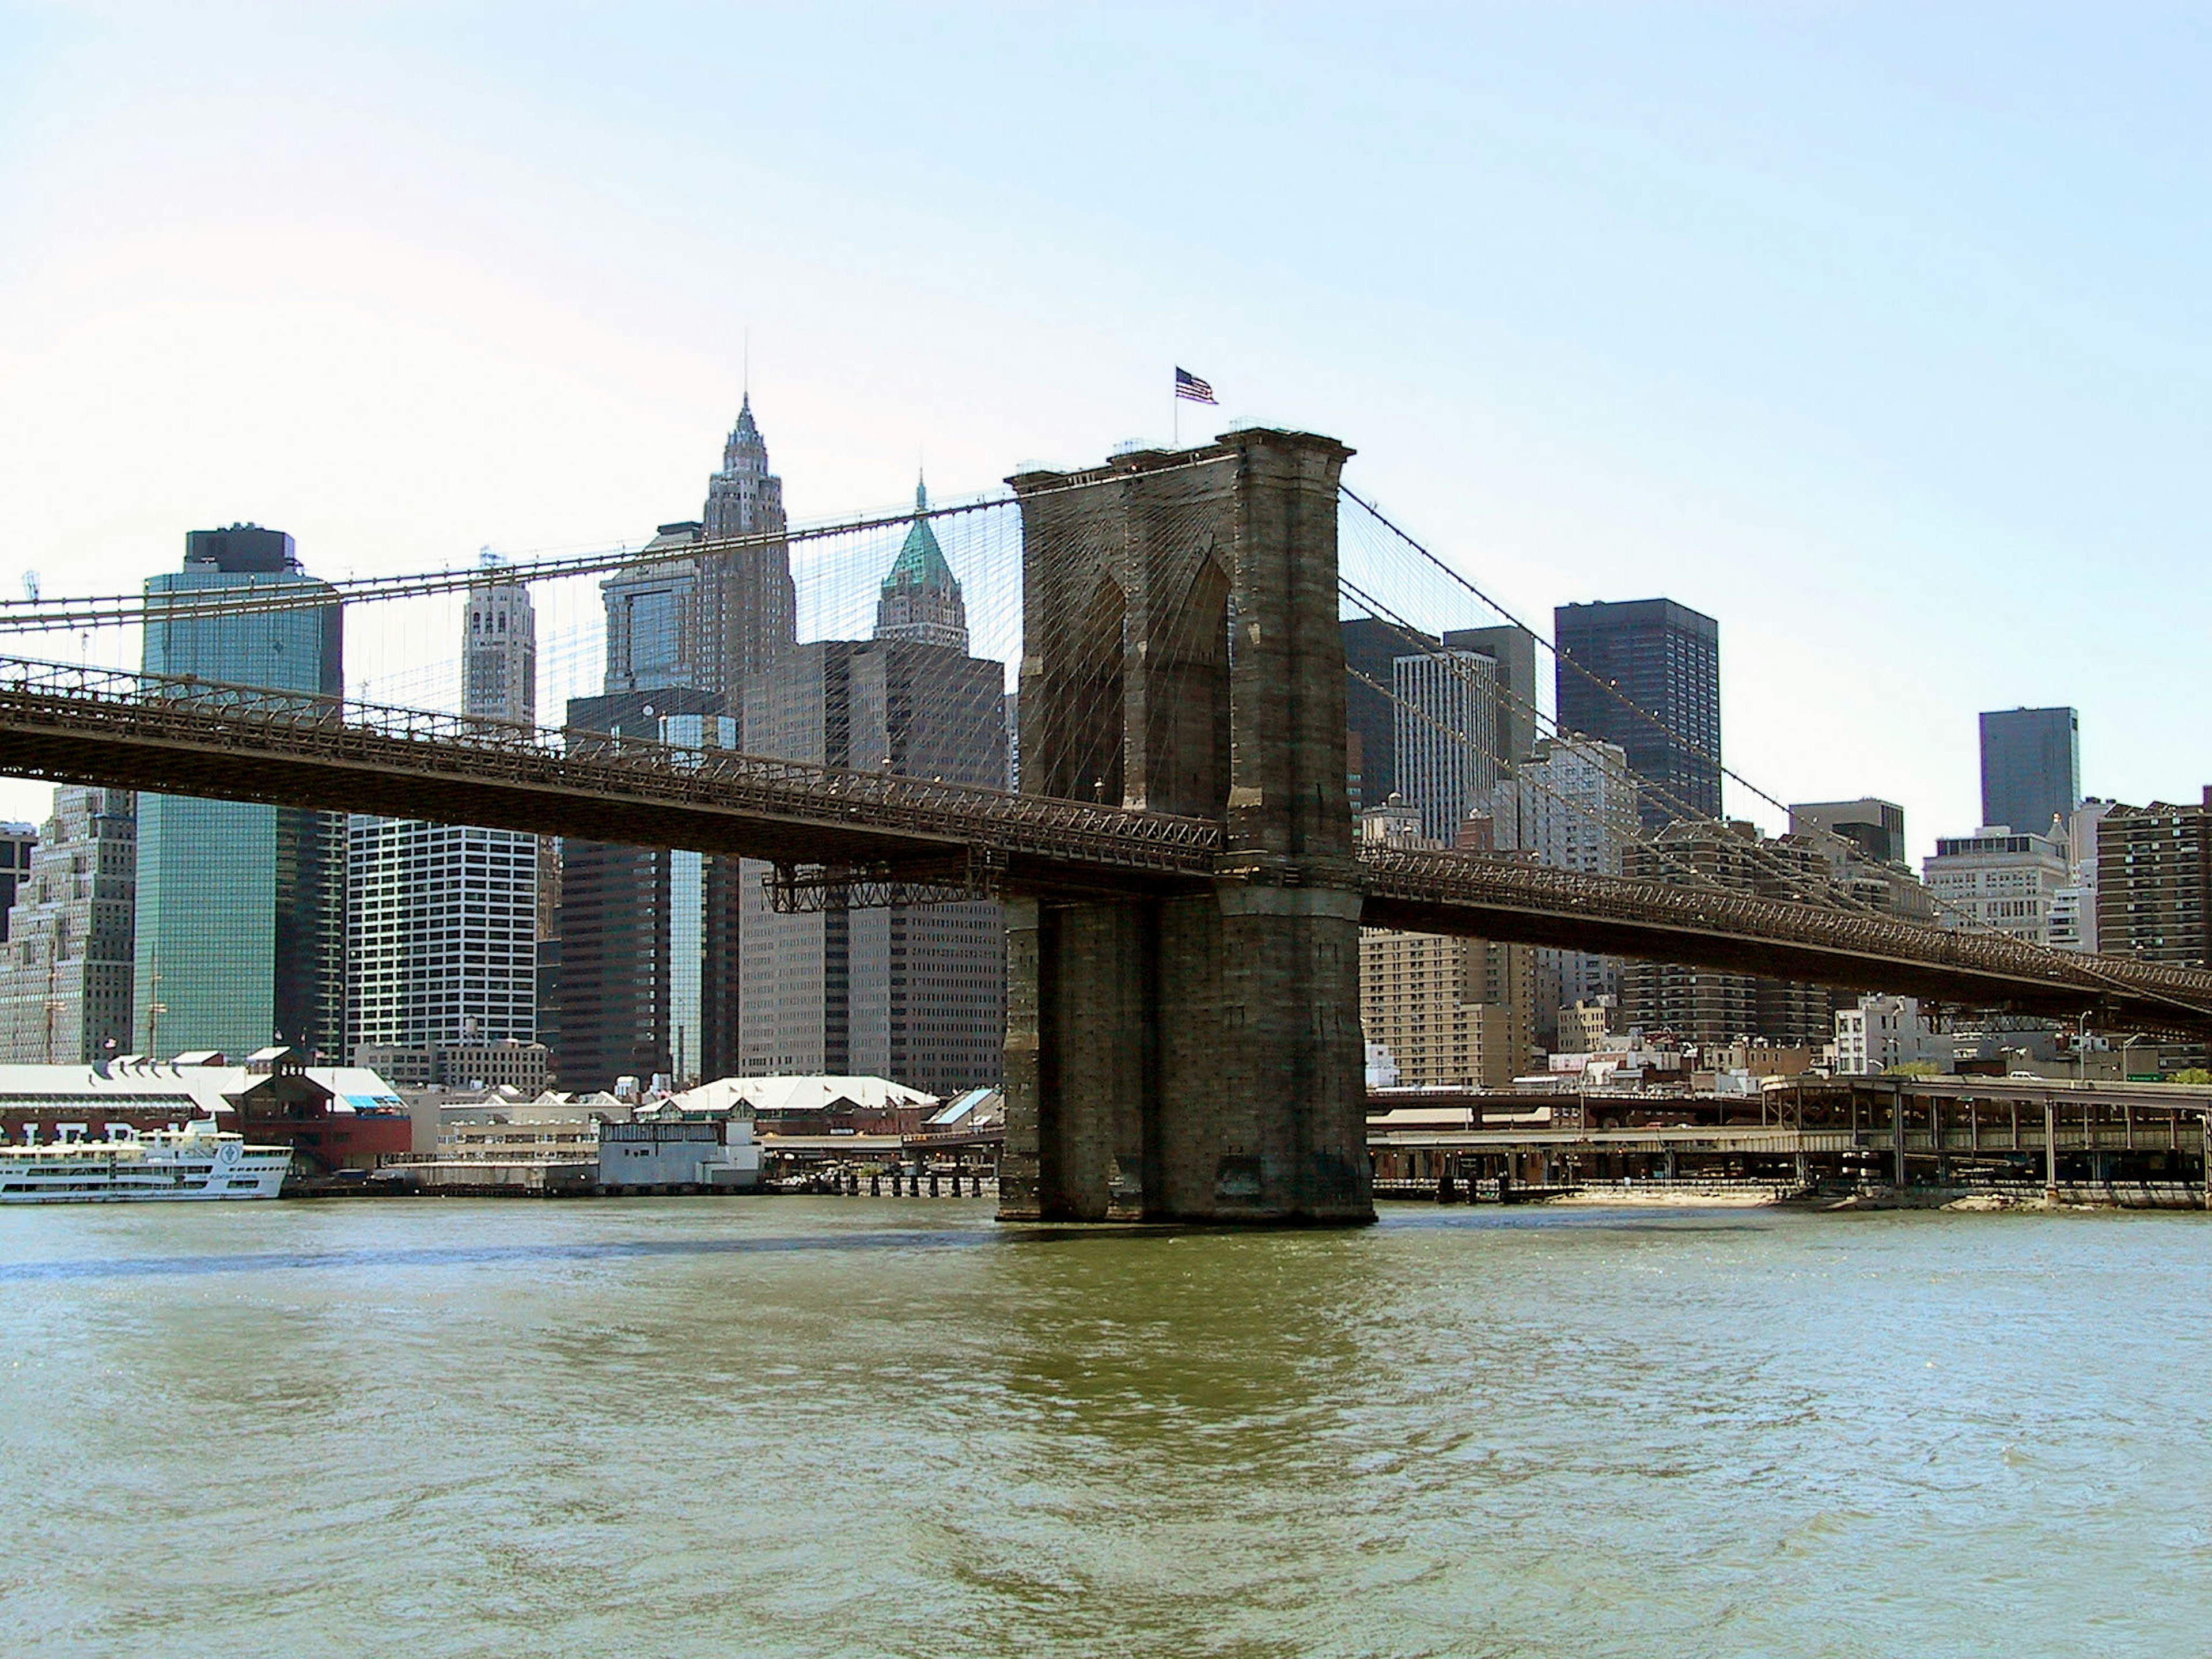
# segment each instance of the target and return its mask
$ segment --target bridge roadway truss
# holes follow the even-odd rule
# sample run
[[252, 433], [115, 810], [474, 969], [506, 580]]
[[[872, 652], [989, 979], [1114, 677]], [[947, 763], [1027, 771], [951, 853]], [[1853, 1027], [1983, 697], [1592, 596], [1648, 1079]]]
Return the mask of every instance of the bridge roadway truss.
[[[685, 750], [332, 699], [18, 659], [0, 659], [0, 773], [72, 782], [418, 818], [754, 858], [776, 866], [778, 900], [790, 908], [900, 897], [1009, 896], [1106, 898], [1200, 890], [1224, 872], [1220, 823], [707, 750]], [[2015, 940], [1729, 893], [1582, 874], [1508, 860], [1364, 847], [1358, 856], [1364, 924], [1592, 951], [2073, 1018], [2087, 1012], [2106, 1026], [2212, 1034], [2212, 975], [2117, 958], [2057, 957]]]

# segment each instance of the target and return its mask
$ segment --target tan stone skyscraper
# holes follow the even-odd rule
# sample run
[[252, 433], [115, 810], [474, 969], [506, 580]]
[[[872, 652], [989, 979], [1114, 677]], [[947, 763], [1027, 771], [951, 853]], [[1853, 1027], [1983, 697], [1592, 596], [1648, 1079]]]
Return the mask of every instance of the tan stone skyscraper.
[[64, 785], [55, 791], [53, 808], [12, 909], [8, 939], [0, 945], [0, 1059], [12, 1062], [82, 1064], [96, 1062], [129, 1047], [131, 1036], [137, 800], [130, 791]]
[[[706, 554], [701, 562], [711, 597], [704, 596], [711, 625], [718, 624], [721, 641], [714, 683], [704, 688], [722, 692], [733, 715], [741, 702], [744, 675], [758, 672], [781, 658], [797, 639], [795, 590], [787, 544], [778, 539], [761, 544]], [[746, 395], [726, 446], [722, 468], [711, 477], [704, 513], [703, 534], [708, 543], [732, 538], [781, 535], [787, 526], [781, 478], [770, 472], [766, 448]]]

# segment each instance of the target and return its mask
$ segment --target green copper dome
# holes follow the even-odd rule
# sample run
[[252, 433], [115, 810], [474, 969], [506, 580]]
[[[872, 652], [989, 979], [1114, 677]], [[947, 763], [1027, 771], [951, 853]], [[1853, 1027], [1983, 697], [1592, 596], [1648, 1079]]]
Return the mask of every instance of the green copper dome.
[[908, 532], [893, 567], [881, 586], [886, 594], [902, 586], [957, 590], [958, 586], [927, 519], [919, 516], [928, 509], [925, 486], [918, 483], [916, 495], [916, 517]]

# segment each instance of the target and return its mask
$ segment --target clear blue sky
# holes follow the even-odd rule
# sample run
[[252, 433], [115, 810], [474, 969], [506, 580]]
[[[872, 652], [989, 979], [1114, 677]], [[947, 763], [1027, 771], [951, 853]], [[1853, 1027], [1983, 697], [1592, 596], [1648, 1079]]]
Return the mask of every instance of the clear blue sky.
[[[941, 494], [983, 489], [1026, 459], [1080, 464], [1127, 437], [1164, 438], [1174, 363], [1212, 378], [1228, 416], [1328, 430], [1359, 449], [1350, 477], [1525, 613], [1569, 600], [1668, 594], [1721, 619], [1727, 757], [1785, 799], [1882, 793], [1904, 802], [1915, 847], [1976, 823], [1975, 712], [2025, 702], [2079, 705], [2091, 792], [2193, 799], [2206, 779], [2208, 233], [2212, 13], [2152, 7], [1531, 4], [1516, 7], [599, 8], [486, 5], [132, 7], [0, 5], [0, 578], [35, 567], [49, 592], [125, 588], [178, 560], [185, 529], [247, 517], [292, 530], [312, 567], [362, 571], [447, 562], [488, 542], [514, 550], [619, 541], [694, 510], [736, 405], [743, 331], [751, 328], [754, 396], [796, 517], [899, 500], [921, 452]], [[34, 814], [44, 792], [9, 786], [0, 811]]]

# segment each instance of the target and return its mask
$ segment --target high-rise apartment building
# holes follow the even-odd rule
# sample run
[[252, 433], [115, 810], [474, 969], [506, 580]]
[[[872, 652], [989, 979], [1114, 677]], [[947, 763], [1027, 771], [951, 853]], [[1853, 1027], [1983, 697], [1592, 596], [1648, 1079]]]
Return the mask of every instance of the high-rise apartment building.
[[1527, 945], [1382, 929], [1362, 929], [1360, 938], [1361, 1014], [1364, 1042], [1385, 1048], [1401, 1084], [1503, 1089], [1529, 1069], [1535, 1058], [1534, 951]]
[[1395, 793], [1420, 812], [1425, 834], [1448, 847], [1455, 844], [1458, 824], [1470, 811], [1486, 808], [1491, 789], [1502, 773], [1496, 659], [1478, 650], [1440, 647], [1433, 652], [1399, 656], [1393, 663]]
[[1985, 712], [1979, 716], [1983, 824], [2049, 836], [2055, 818], [2063, 823], [2081, 800], [2078, 715], [2070, 707]]
[[2115, 804], [2102, 814], [2097, 830], [2098, 878], [2095, 895], [2099, 948], [2106, 953], [2193, 969], [2212, 966], [2212, 786], [2208, 786], [2199, 804], [2155, 803], [2140, 809]]
[[1924, 879], [1938, 907], [1938, 924], [1950, 929], [1990, 928], [2039, 944], [2051, 944], [2051, 920], [2056, 894], [2069, 882], [2069, 866], [2063, 842], [2050, 836], [2014, 831], [2002, 823], [1981, 827], [1972, 836], [1938, 838], [1936, 854], [1923, 861]]
[[[535, 1041], [538, 1036], [537, 970], [541, 840], [521, 832], [358, 814], [348, 820], [347, 1052]], [[526, 586], [493, 574], [470, 591], [462, 623], [464, 714], [516, 726], [536, 725], [534, 609]]]
[[56, 789], [52, 814], [15, 893], [6, 943], [0, 945], [0, 1060], [17, 1063], [91, 1064], [125, 1050], [131, 1042], [137, 842], [134, 796], [128, 791], [63, 785]]
[[[148, 793], [138, 796], [135, 995], [137, 1048], [155, 1054], [214, 1049], [240, 1055], [280, 1042], [336, 1054], [343, 1036], [343, 816], [262, 805]], [[183, 568], [148, 580], [143, 659], [145, 672], [337, 699], [343, 696], [342, 609], [333, 590], [302, 570], [291, 536], [248, 525], [190, 533]], [[203, 595], [243, 599], [272, 593], [330, 594], [329, 602], [293, 610], [196, 614], [179, 608]]]
[[[963, 902], [778, 914], [760, 889], [762, 866], [748, 864], [742, 885], [741, 1066], [747, 1073], [874, 1073], [941, 1096], [998, 1079], [1002, 1067], [1005, 981], [1002, 913], [994, 902]], [[842, 767], [1004, 787], [1007, 763], [1003, 665], [969, 656], [960, 591], [927, 520], [917, 517], [880, 592], [877, 638], [804, 643], [746, 683], [744, 732], [752, 752]]]
[[1650, 832], [1677, 820], [1717, 821], [1722, 810], [1717, 622], [1668, 599], [1563, 605], [1555, 609], [1557, 724], [1561, 730], [1582, 732], [1620, 745], [1644, 786], [1639, 802], [1640, 823]]

